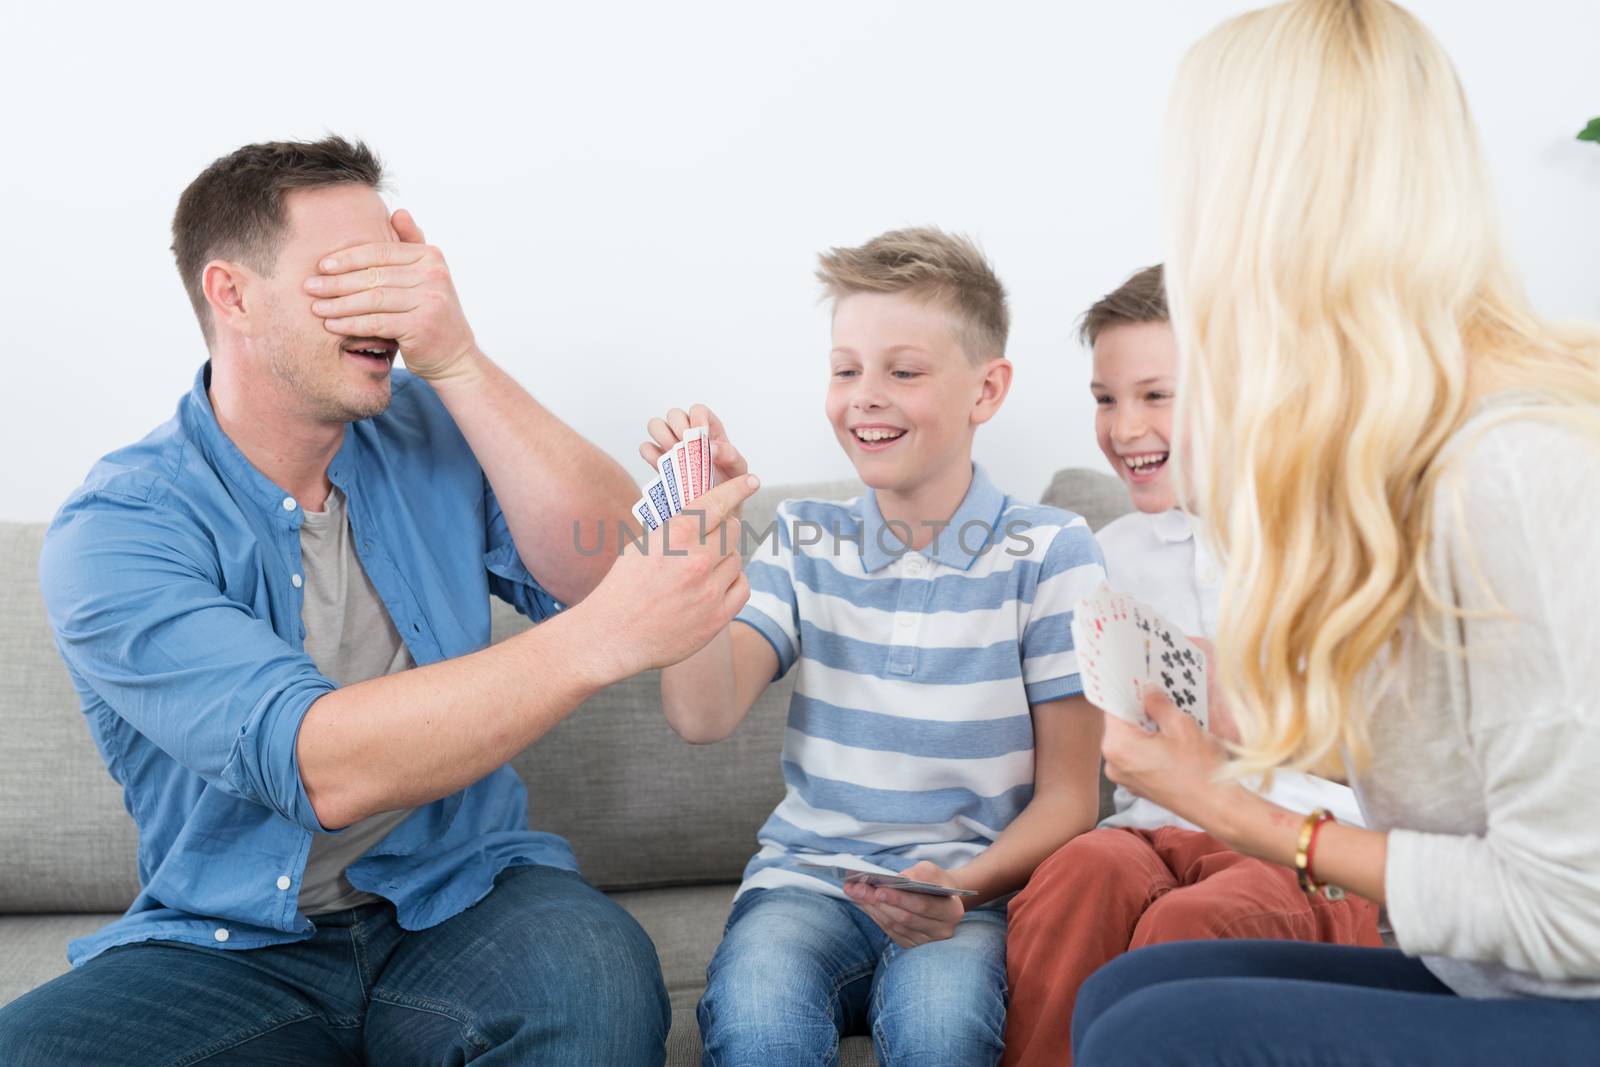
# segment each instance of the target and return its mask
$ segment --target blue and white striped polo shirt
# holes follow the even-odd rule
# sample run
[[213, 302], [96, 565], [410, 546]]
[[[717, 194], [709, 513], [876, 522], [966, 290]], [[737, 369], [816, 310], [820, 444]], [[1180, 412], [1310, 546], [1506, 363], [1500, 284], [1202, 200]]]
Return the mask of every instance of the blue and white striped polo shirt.
[[1027, 805], [1034, 789], [1032, 707], [1082, 692], [1070, 632], [1071, 608], [1104, 579], [1103, 559], [1086, 521], [1070, 512], [1006, 498], [975, 465], [971, 485], [957, 513], [927, 549], [909, 552], [883, 518], [872, 492], [849, 501], [790, 500], [778, 507], [775, 536], [758, 544], [747, 567], [752, 597], [737, 619], [757, 629], [777, 650], [780, 676], [799, 665], [781, 761], [787, 794], [757, 835], [762, 848], [747, 867], [741, 890], [795, 885], [841, 896], [831, 881], [796, 864], [845, 855], [898, 871], [927, 859], [947, 869], [965, 864], [984, 850]]

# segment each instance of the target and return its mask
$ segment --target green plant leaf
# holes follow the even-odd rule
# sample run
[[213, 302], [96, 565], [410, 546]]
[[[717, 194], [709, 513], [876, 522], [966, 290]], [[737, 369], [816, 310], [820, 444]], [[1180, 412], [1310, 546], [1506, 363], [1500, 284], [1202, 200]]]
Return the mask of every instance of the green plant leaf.
[[1600, 116], [1590, 120], [1586, 128], [1578, 133], [1577, 139], [1596, 142], [1600, 142]]

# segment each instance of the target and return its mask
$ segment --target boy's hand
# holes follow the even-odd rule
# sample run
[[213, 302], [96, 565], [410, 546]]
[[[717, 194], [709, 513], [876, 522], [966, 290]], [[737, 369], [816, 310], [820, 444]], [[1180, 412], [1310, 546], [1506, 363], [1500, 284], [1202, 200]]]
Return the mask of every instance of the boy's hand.
[[741, 567], [738, 520], [730, 518], [760, 482], [748, 475], [717, 485], [660, 529], [648, 532], [642, 548], [627, 547], [595, 590], [573, 610], [594, 620], [595, 638], [612, 659], [607, 683], [652, 668], [678, 663], [703, 647], [731, 621], [749, 598], [749, 586]]
[[[959, 897], [944, 897], [872, 886], [857, 882], [847, 882], [844, 887], [845, 895], [860, 907], [903, 949], [950, 938], [966, 912]], [[952, 875], [930, 861], [923, 861], [899, 873], [907, 878], [962, 889]]]
[[[721, 420], [704, 404], [694, 404], [687, 412], [675, 407], [663, 417], [652, 418], [646, 426], [651, 440], [641, 444], [638, 452], [653, 472], [663, 452], [679, 442], [690, 426], [706, 427], [712, 451], [712, 458], [719, 482], [732, 481], [748, 474], [748, 466], [743, 456], [730, 442]], [[735, 520], [740, 517], [737, 509], [732, 513]]]

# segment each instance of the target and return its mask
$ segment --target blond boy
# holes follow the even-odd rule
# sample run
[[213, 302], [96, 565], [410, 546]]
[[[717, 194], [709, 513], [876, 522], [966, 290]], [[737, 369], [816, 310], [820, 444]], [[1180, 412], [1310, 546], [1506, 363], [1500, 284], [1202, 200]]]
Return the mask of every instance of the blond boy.
[[[699, 1010], [707, 1065], [830, 1062], [843, 1034], [871, 1033], [881, 1063], [993, 1064], [1001, 1053], [1005, 1006], [1005, 902], [1044, 857], [1095, 820], [1100, 713], [1084, 702], [1069, 632], [1070, 609], [1103, 575], [1099, 551], [1079, 516], [1007, 498], [971, 460], [974, 433], [1002, 407], [1013, 371], [1004, 354], [1008, 318], [1003, 287], [972, 244], [930, 228], [888, 232], [862, 246], [825, 253], [818, 274], [834, 303], [826, 416], [868, 490], [851, 501], [791, 500], [779, 506], [776, 538], [747, 564], [750, 603], [704, 650], [661, 675], [668, 722], [687, 740], [704, 743], [727, 737], [774, 678], [797, 671], [782, 762], [787, 794], [759, 833], [760, 850], [748, 865]], [[975, 895], [961, 899], [843, 883], [809, 863], [862, 862]], [[701, 409], [651, 422], [650, 461], [694, 420], [710, 426], [723, 477], [742, 475], [745, 463], [713, 416]]]

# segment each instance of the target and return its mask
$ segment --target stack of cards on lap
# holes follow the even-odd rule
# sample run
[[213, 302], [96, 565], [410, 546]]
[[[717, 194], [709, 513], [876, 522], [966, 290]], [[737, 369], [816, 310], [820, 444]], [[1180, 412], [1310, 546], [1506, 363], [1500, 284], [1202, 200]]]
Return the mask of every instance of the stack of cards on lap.
[[1152, 608], [1130, 596], [1114, 592], [1104, 583], [1076, 606], [1071, 628], [1086, 699], [1108, 713], [1149, 730], [1154, 726], [1143, 710], [1146, 688], [1153, 685], [1165, 693], [1178, 708], [1206, 727], [1208, 720], [1205, 654]]
[[824, 871], [841, 883], [849, 882], [938, 896], [976, 896], [976, 891], [957, 889], [937, 884], [906, 878], [892, 871], [851, 856], [839, 855], [824, 858], [818, 861], [801, 860], [797, 865]]
[[643, 496], [632, 507], [633, 516], [648, 530], [658, 529], [675, 515], [685, 510], [691, 502], [711, 488], [713, 479], [710, 441], [706, 427], [692, 426], [685, 431], [683, 439], [662, 454], [657, 463], [658, 477], [647, 486]]

